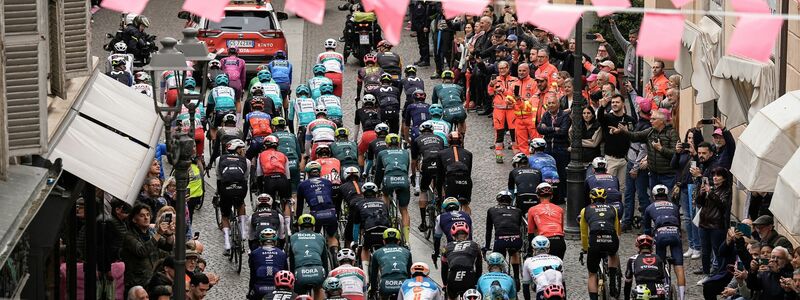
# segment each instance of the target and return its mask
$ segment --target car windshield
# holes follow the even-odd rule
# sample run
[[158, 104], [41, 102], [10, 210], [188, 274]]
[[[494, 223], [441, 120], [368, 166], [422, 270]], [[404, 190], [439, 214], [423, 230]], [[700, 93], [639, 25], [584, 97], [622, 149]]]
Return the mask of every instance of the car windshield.
[[220, 30], [228, 32], [256, 32], [262, 30], [270, 30], [274, 29], [273, 21], [270, 13], [263, 11], [226, 11], [226, 17], [220, 22], [213, 22], [209, 21], [208, 29], [213, 30]]

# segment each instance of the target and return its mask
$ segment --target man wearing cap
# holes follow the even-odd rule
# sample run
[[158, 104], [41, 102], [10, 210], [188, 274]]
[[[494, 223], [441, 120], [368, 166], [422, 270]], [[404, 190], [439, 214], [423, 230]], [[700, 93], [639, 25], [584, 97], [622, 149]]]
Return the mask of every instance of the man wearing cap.
[[753, 223], [754, 228], [758, 234], [761, 245], [768, 245], [773, 248], [781, 246], [787, 249], [791, 252], [793, 247], [790, 241], [784, 236], [778, 233], [774, 228], [774, 218], [768, 215], [764, 215], [757, 218]]
[[[638, 195], [639, 209], [640, 214], [643, 214], [644, 210], [650, 202], [648, 193], [649, 181], [649, 175], [647, 169], [647, 148], [645, 144], [640, 142], [632, 142], [628, 150], [626, 158], [627, 160], [626, 175], [624, 184], [627, 188], [624, 193], [624, 213], [621, 222], [623, 232], [631, 229], [635, 205], [635, 195]], [[650, 120], [652, 106], [652, 102], [640, 97], [633, 96], [632, 98], [636, 99], [636, 106], [638, 113], [638, 120], [634, 126], [633, 131], [641, 131], [651, 127]]]
[[518, 45], [518, 37], [514, 34], [510, 34], [506, 37], [505, 46], [509, 48], [509, 49], [513, 49], [517, 47]]
[[735, 141], [732, 135], [725, 127], [718, 118], [714, 118], [714, 131], [712, 135], [718, 159], [719, 166], [727, 169], [731, 169], [734, 154], [736, 147]]
[[535, 61], [537, 66], [535, 73], [536, 78], [543, 77], [547, 78], [547, 88], [551, 87], [557, 76], [558, 70], [555, 66], [550, 63], [549, 58], [549, 52], [545, 49], [536, 50], [536, 54], [534, 54], [534, 50], [531, 50], [531, 61]]
[[614, 74], [616, 72], [616, 68], [614, 62], [610, 60], [606, 60], [599, 63], [599, 71], [607, 72], [608, 74], [608, 82], [613, 84], [616, 87], [617, 82], [616, 77]]

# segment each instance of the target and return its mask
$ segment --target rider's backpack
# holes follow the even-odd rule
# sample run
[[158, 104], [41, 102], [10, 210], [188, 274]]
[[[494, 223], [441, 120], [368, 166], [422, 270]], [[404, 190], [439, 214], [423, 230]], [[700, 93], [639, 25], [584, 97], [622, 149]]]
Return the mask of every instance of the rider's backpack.
[[270, 119], [265, 118], [256, 116], [254, 116], [249, 119], [249, 124], [251, 128], [252, 136], [255, 137], [261, 137], [270, 135], [272, 132], [270, 125]]
[[246, 181], [247, 163], [246, 158], [235, 155], [227, 154], [220, 157], [220, 159], [218, 167], [220, 171], [220, 180], [224, 183], [241, 183]]

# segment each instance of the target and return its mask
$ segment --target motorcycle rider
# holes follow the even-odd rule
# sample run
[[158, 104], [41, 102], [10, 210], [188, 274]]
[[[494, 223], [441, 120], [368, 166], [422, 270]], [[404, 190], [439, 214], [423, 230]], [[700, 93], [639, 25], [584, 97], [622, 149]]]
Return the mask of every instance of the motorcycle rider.
[[393, 79], [391, 73], [383, 73], [380, 78], [381, 86], [376, 90], [375, 95], [378, 101], [378, 105], [380, 109], [381, 118], [382, 122], [389, 125], [391, 133], [399, 133], [400, 123], [400, 112], [401, 114], [400, 98], [401, 90], [392, 83]]
[[150, 49], [154, 49], [153, 40], [154, 36], [149, 36], [144, 30], [150, 26], [150, 20], [145, 16], [139, 15], [134, 18], [132, 22], [126, 26], [122, 33], [122, 39], [126, 44], [128, 53], [132, 53], [137, 61], [143, 61], [145, 57], [149, 57], [149, 53]]
[[342, 97], [342, 76], [344, 69], [344, 58], [341, 53], [335, 52], [337, 45], [336, 40], [332, 39], [327, 39], [324, 43], [325, 52], [319, 54], [316, 60], [318, 64], [322, 64], [325, 68], [325, 77], [331, 80], [334, 87], [333, 94], [338, 97]]
[[311, 98], [316, 101], [321, 94], [320, 87], [324, 84], [329, 84], [333, 85], [333, 81], [325, 76], [327, 69], [323, 64], [317, 64], [312, 67], [313, 77], [308, 80], [308, 86], [311, 91]]
[[230, 47], [232, 48], [228, 48], [228, 56], [220, 60], [221, 68], [228, 76], [229, 80], [228, 86], [235, 90], [235, 94], [236, 108], [237, 112], [242, 112], [242, 90], [246, 81], [246, 64], [244, 60], [238, 57], [238, 48]]
[[277, 50], [273, 59], [268, 65], [269, 70], [272, 75], [274, 82], [278, 84], [283, 98], [284, 108], [283, 114], [288, 115], [287, 109], [288, 111], [289, 96], [291, 95], [292, 75], [292, 64], [286, 59], [286, 53], [282, 50]]
[[248, 262], [251, 271], [250, 273], [249, 290], [247, 295], [247, 299], [263, 299], [264, 296], [272, 293], [275, 289], [275, 280], [274, 275], [280, 271], [288, 269], [288, 256], [283, 250], [277, 247], [278, 235], [275, 229], [271, 228], [265, 228], [259, 232], [259, 239], [261, 246], [250, 252]]

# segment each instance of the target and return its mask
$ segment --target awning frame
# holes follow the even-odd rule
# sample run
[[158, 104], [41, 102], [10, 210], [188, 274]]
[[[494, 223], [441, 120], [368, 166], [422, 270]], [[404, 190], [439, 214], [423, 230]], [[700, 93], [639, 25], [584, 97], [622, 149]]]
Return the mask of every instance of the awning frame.
[[714, 69], [711, 80], [712, 85], [719, 95], [718, 105], [720, 112], [727, 117], [727, 127], [733, 128], [747, 123], [761, 109], [777, 98], [777, 89], [774, 84], [775, 74], [775, 64], [770, 61], [765, 63], [733, 56], [722, 56]]

